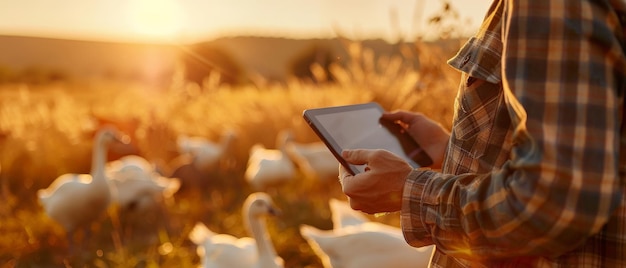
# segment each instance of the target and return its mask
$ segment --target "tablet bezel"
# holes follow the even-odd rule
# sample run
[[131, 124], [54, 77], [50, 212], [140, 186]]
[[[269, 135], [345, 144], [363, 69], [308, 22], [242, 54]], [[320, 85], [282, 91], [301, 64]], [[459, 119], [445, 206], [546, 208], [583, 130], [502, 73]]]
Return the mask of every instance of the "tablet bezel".
[[[384, 110], [377, 102], [369, 102], [366, 103], [318, 108], [307, 109], [303, 111], [303, 117], [316, 134], [326, 145], [337, 159], [350, 173], [354, 175], [362, 172], [362, 166], [360, 169], [358, 166], [352, 165], [346, 162], [341, 155], [344, 148], [341, 147], [336, 140], [331, 130], [326, 129], [316, 116], [325, 115], [336, 113], [340, 113], [375, 109], [381, 116]], [[413, 143], [409, 146], [414, 146], [416, 151], [420, 151], [420, 146], [411, 139], [407, 133], [399, 130], [400, 126], [394, 123], [391, 124], [395, 125], [400, 133], [395, 133], [395, 135], [402, 135], [405, 143], [409, 141]], [[400, 157], [404, 158], [409, 164], [415, 168], [420, 168], [419, 164], [409, 156], [403, 153]], [[398, 140], [398, 138], [389, 134], [389, 138]], [[372, 120], [379, 120], [379, 118], [372, 118]], [[421, 155], [425, 155], [424, 151]]]

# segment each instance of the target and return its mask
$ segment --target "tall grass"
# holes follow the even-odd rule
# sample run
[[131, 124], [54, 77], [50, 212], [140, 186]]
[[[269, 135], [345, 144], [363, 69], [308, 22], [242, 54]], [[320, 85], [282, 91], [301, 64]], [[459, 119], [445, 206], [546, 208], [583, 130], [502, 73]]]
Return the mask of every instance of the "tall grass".
[[[422, 112], [449, 127], [458, 74], [444, 64], [458, 46], [420, 43], [399, 48], [406, 52], [404, 56], [374, 60], [373, 53], [362, 48], [358, 42], [347, 42], [352, 61], [346, 69], [334, 65], [331, 70], [336, 82], [312, 84], [293, 79], [285, 84], [259, 83], [252, 85], [232, 87], [219, 85], [214, 77], [208, 77], [202, 85], [186, 83], [179, 79], [166, 88], [104, 80], [92, 80], [57, 82], [43, 85], [7, 84], [0, 86], [0, 201], [0, 263], [7, 267], [194, 267], [200, 262], [195, 247], [186, 237], [195, 221], [202, 221], [215, 231], [241, 236], [246, 235], [241, 218], [241, 204], [251, 190], [242, 178], [251, 144], [260, 142], [273, 148], [276, 133], [284, 129], [292, 129], [297, 140], [302, 142], [317, 141], [316, 137], [301, 118], [302, 110], [309, 108], [376, 101], [388, 110], [403, 109]], [[231, 169], [211, 177], [210, 187], [203, 189], [200, 195], [180, 195], [164, 206], [165, 216], [133, 224], [151, 235], [136, 237], [120, 227], [113, 211], [91, 227], [95, 234], [79, 256], [69, 257], [63, 229], [44, 214], [36, 198], [36, 190], [47, 187], [60, 173], [89, 173], [93, 133], [97, 126], [94, 116], [122, 122], [133, 119], [137, 122], [134, 136], [139, 152], [151, 161], [166, 163], [175, 157], [175, 137], [180, 134], [203, 136], [216, 140], [223, 129], [230, 128], [238, 132]], [[294, 181], [276, 189], [272, 192], [284, 216], [268, 219], [269, 230], [278, 252], [285, 260], [287, 267], [320, 267], [321, 263], [298, 233], [298, 224], [305, 223], [325, 229], [331, 228], [328, 201], [330, 197], [344, 199], [338, 183], [320, 184], [300, 176]], [[398, 214], [371, 219], [397, 225]], [[407, 57], [419, 57], [420, 66], [416, 69]], [[323, 73], [318, 71], [319, 79], [323, 79]]]

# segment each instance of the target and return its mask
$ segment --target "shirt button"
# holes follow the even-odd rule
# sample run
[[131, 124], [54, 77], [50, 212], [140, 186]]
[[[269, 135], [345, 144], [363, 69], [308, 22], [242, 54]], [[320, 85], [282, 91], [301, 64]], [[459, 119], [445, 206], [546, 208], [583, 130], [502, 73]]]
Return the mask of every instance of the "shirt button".
[[468, 63], [471, 58], [471, 54], [470, 56], [469, 54], [465, 56], [462, 61], [461, 66], [463, 66]]

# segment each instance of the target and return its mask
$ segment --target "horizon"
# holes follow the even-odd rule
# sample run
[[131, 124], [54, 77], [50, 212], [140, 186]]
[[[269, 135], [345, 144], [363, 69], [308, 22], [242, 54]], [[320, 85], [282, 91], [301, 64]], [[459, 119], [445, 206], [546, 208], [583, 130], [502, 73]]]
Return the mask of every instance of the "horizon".
[[[156, 42], [137, 40], [136, 41], [130, 40], [116, 40], [104, 38], [100, 39], [96, 38], [64, 37], [20, 34], [4, 34], [0, 33], [0, 38], [13, 38], [42, 39], [64, 41], [74, 42], [97, 43], [128, 45], [146, 45], [169, 46], [191, 45], [211, 42], [228, 39], [244, 38], [275, 39], [294, 40], [298, 41], [319, 40], [332, 40], [345, 37], [340, 36], [318, 37], [299, 37], [259, 35], [234, 35], [220, 36], [209, 39], [199, 39], [192, 42], [184, 43], [178, 43]], [[383, 41], [389, 44], [394, 44], [398, 42], [391, 42], [381, 37], [374, 37], [357, 39], [347, 38], [352, 41]], [[422, 40], [427, 42], [432, 41], [437, 41], [435, 38], [430, 40]], [[398, 40], [409, 43], [414, 41], [408, 40]], [[468, 37], [458, 37], [463, 39]]]
[[[434, 34], [425, 21], [442, 9], [442, 1], [411, 0], [373, 1], [364, 3], [354, 0], [312, 2], [305, 0], [286, 1], [282, 0], [267, 0], [262, 3], [251, 0], [240, 0], [236, 2], [217, 0], [136, 0], [86, 1], [64, 0], [53, 2], [42, 0], [24, 0], [16, 3], [0, 0], [0, 35], [91, 41], [134, 43], [187, 44], [240, 36], [285, 38], [294, 39], [326, 39], [344, 37], [356, 40], [383, 39], [390, 43], [415, 39], [419, 37], [427, 39]], [[463, 35], [473, 34], [488, 7], [489, 1], [473, 0], [451, 0], [451, 5], [458, 14], [457, 22], [465, 27], [454, 27]]]

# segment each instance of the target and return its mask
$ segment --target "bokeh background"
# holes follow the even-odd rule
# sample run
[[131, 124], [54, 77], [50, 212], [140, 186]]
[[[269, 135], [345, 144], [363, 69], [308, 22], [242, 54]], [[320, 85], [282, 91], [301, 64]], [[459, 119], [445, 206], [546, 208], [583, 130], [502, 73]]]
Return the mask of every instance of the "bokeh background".
[[[196, 267], [200, 262], [196, 245], [187, 238], [195, 223], [202, 222], [215, 232], [247, 237], [241, 214], [243, 200], [255, 190], [244, 179], [250, 148], [257, 143], [275, 149], [277, 135], [285, 130], [291, 131], [294, 140], [301, 143], [320, 141], [301, 118], [303, 109], [377, 101], [387, 110], [404, 109], [424, 113], [450, 128], [459, 73], [445, 64], [478, 26], [490, 1], [363, 0], [286, 1], [167, 0], [93, 1], [0, 0], [0, 201], [0, 267]], [[93, 234], [83, 246], [80, 254], [70, 254], [64, 229], [45, 214], [37, 198], [37, 191], [46, 188], [62, 173], [90, 173], [94, 134], [105, 125], [113, 125], [132, 139], [126, 147], [108, 151], [108, 160], [113, 161], [127, 155], [139, 155], [151, 162], [162, 175], [170, 175], [181, 155], [177, 148], [177, 138], [183, 135], [201, 137], [217, 142], [225, 130], [234, 130], [237, 135], [220, 165], [208, 171], [196, 174], [192, 183], [163, 202], [157, 213], [133, 217], [112, 209], [89, 227]], [[321, 262], [297, 231], [301, 223], [324, 229], [332, 229], [328, 202], [330, 198], [345, 200], [337, 180], [314, 180], [303, 169], [298, 169], [292, 180], [266, 189], [283, 213], [267, 221], [271, 238], [286, 267], [321, 267]], [[399, 215], [393, 213], [376, 217], [368, 215], [371, 220], [399, 227]]]

